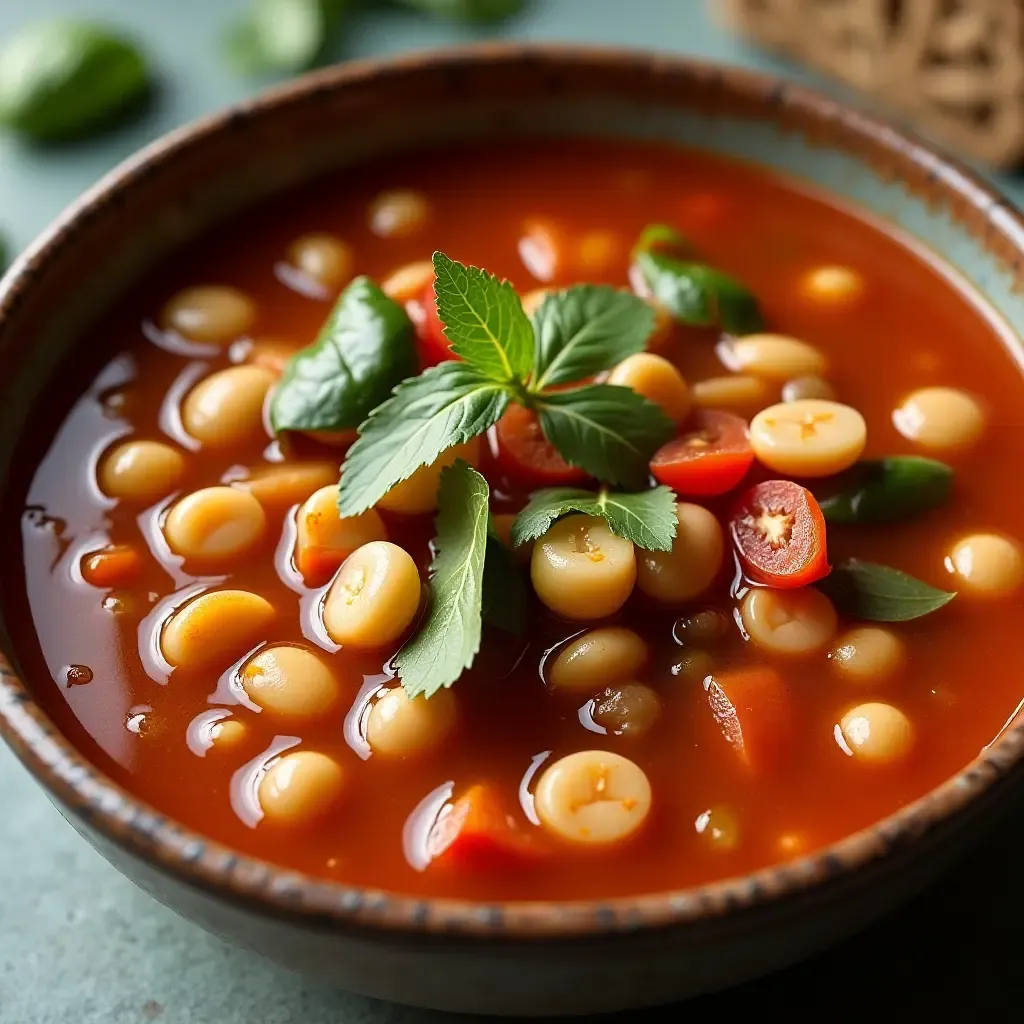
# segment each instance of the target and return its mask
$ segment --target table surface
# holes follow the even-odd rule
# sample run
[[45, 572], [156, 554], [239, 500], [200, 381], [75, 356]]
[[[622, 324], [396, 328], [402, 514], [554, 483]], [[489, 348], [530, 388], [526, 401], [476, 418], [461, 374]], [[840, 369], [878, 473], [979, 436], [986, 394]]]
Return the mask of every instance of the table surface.
[[[330, 990], [222, 943], [171, 913], [130, 884], [74, 833], [4, 746], [0, 747], [0, 1024], [375, 1024], [440, 1024], [447, 1016], [398, 1007]], [[819, 1013], [833, 1020], [852, 1020], [882, 1010], [945, 1020], [971, 1021], [1013, 1006], [1013, 977], [1020, 972], [1015, 943], [1024, 906], [1017, 875], [1024, 834], [1024, 822], [1008, 824], [971, 858], [905, 909], [854, 939], [801, 966], [731, 992], [703, 998], [685, 1007], [698, 1017], [777, 1008], [797, 1020]], [[0, 228], [14, 246], [23, 245], [80, 192], [137, 147], [180, 123], [244, 97], [255, 85], [232, 74], [217, 54], [218, 35], [247, 0], [35, 0], [31, 3], [0, 0], [0, 38], [30, 18], [72, 12], [98, 16], [126, 26], [150, 49], [164, 84], [154, 106], [141, 121], [87, 144], [41, 152], [0, 136]], [[503, 37], [667, 48], [811, 79], [774, 59], [752, 51], [714, 25], [699, 0], [536, 0], [527, 12], [497, 31]], [[385, 8], [361, 14], [338, 51], [339, 58], [392, 53], [483, 38], [482, 30], [424, 21], [403, 11]], [[1005, 190], [1024, 203], [1024, 183], [997, 177]], [[670, 1019], [670, 1008], [628, 1018], [653, 1022]]]

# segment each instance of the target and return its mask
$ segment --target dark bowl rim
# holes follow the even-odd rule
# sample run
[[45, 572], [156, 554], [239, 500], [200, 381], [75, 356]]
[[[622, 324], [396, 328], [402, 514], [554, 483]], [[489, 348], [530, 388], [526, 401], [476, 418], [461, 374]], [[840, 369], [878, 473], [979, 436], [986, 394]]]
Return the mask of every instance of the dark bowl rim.
[[[327, 881], [242, 855], [168, 819], [97, 770], [57, 728], [0, 652], [0, 733], [50, 797], [102, 837], [187, 884], [267, 914], [292, 918], [316, 927], [354, 927], [391, 932], [502, 939], [559, 939], [687, 925], [773, 904], [845, 878], [914, 844], [964, 811], [1016, 765], [1024, 753], [1024, 724], [1008, 723], [992, 743], [959, 772], [912, 803], [872, 825], [811, 854], [747, 874], [684, 889], [600, 900], [487, 902], [448, 898], [422, 898]], [[351, 62], [309, 74], [171, 131], [127, 158], [68, 206], [16, 260], [0, 285], [0, 331], [17, 312], [19, 295], [66, 241], [65, 234], [76, 223], [102, 214], [106, 200], [148, 166], [162, 164], [192, 151], [231, 124], [309, 101], [315, 94], [382, 79], [400, 80], [426, 70], [466, 71], [479, 66], [529, 63], [541, 69], [587, 68], [619, 75], [645, 73], [667, 81], [700, 78], [776, 117], [793, 117], [797, 128], [827, 128], [839, 138], [838, 146], [883, 155], [895, 162], [894, 177], [927, 182], [943, 199], [979, 220], [982, 244], [998, 233], [1015, 269], [1024, 258], [1024, 218], [978, 175], [913, 136], [863, 112], [770, 74], [652, 51], [555, 44], [487, 43], [402, 56]]]

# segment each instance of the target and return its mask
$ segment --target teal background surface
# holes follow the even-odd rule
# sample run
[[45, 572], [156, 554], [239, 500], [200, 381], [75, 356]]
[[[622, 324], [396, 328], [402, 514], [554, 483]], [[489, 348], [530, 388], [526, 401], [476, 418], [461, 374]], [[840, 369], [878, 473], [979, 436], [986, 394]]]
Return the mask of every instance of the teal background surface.
[[[379, 1003], [316, 985], [225, 944], [180, 919], [132, 886], [74, 834], [6, 748], [0, 746], [0, 1024], [407, 1024], [444, 1024], [458, 1019]], [[1014, 1009], [1024, 907], [1017, 876], [1024, 845], [1024, 824], [1013, 820], [965, 863], [901, 912], [824, 955], [772, 978], [677, 1007], [616, 1018], [644, 1022], [730, 1018], [849, 1021], [898, 1018], [973, 1021]], [[0, 228], [15, 249], [25, 244], [74, 197], [141, 144], [188, 120], [250, 94], [259, 84], [236, 76], [220, 60], [217, 38], [246, 0], [0, 0], [0, 38], [30, 19], [71, 12], [111, 20], [136, 35], [153, 56], [162, 87], [146, 117], [87, 144], [39, 150], [0, 135]], [[716, 27], [699, 0], [535, 0], [527, 12], [494, 32], [432, 22], [393, 8], [361, 13], [337, 51], [338, 59], [403, 52], [491, 37], [655, 47], [778, 71], [813, 82], [813, 77], [748, 48]], [[1024, 200], [1024, 185], [1004, 176], [997, 182], [1018, 201]]]

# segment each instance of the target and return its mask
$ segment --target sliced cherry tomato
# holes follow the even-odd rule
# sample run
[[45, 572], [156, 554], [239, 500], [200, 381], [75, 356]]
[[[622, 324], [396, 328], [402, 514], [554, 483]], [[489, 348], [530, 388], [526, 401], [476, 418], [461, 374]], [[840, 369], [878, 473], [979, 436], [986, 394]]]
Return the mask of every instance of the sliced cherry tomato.
[[569, 465], [550, 442], [545, 437], [535, 414], [521, 406], [512, 405], [497, 423], [498, 460], [504, 470], [512, 476], [523, 482], [539, 486], [551, 486], [581, 482], [587, 479], [587, 475], [582, 469]]
[[734, 414], [717, 410], [701, 410], [696, 415], [691, 428], [658, 450], [651, 461], [649, 468], [658, 481], [671, 487], [679, 494], [690, 496], [708, 496], [722, 494], [736, 487], [749, 470], [754, 458], [748, 438], [746, 421]]
[[499, 795], [491, 785], [485, 783], [472, 786], [436, 822], [428, 835], [427, 848], [432, 862], [441, 862], [461, 870], [486, 871], [504, 871], [512, 868], [529, 866], [543, 857], [544, 849], [533, 837], [517, 826], [515, 819], [506, 813]]
[[775, 669], [761, 667], [712, 674], [704, 681], [709, 707], [722, 734], [744, 765], [752, 772], [759, 775], [771, 771], [781, 763], [791, 746], [794, 736], [794, 726], [789, 696], [783, 679]]
[[731, 535], [747, 574], [754, 581], [778, 588], [794, 588], [807, 585], [827, 575], [830, 570], [827, 558], [825, 521], [817, 501], [807, 489], [791, 481], [770, 480], [755, 485], [744, 494], [734, 509], [730, 522]]
[[410, 313], [415, 324], [420, 356], [424, 368], [435, 365], [441, 362], [458, 358], [451, 350], [437, 311], [434, 283], [432, 279], [425, 287], [420, 298], [412, 301], [414, 308]]

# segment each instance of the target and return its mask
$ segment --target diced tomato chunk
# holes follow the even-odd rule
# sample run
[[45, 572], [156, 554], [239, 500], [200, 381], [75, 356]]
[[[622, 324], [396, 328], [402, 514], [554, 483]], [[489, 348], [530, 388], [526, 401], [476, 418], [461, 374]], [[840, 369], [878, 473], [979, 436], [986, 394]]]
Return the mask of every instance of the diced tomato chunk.
[[439, 817], [428, 835], [427, 848], [433, 863], [443, 863], [462, 870], [497, 872], [532, 865], [544, 857], [544, 847], [525, 831], [519, 828], [514, 819], [507, 813], [495, 788], [488, 783], [473, 785]]
[[512, 405], [496, 424], [499, 463], [508, 474], [521, 482], [534, 486], [553, 486], [583, 482], [588, 478], [586, 472], [567, 463], [553, 445], [545, 438], [536, 414], [518, 405]]
[[784, 680], [776, 670], [767, 667], [713, 673], [704, 682], [709, 707], [722, 734], [743, 764], [756, 776], [771, 772], [784, 760], [795, 738], [791, 703]]
[[444, 333], [444, 326], [438, 316], [433, 278], [425, 287], [419, 300], [412, 300], [416, 307], [416, 314], [413, 318], [415, 325], [421, 362], [425, 368], [435, 365], [441, 362], [459, 358], [451, 351], [448, 339]]

